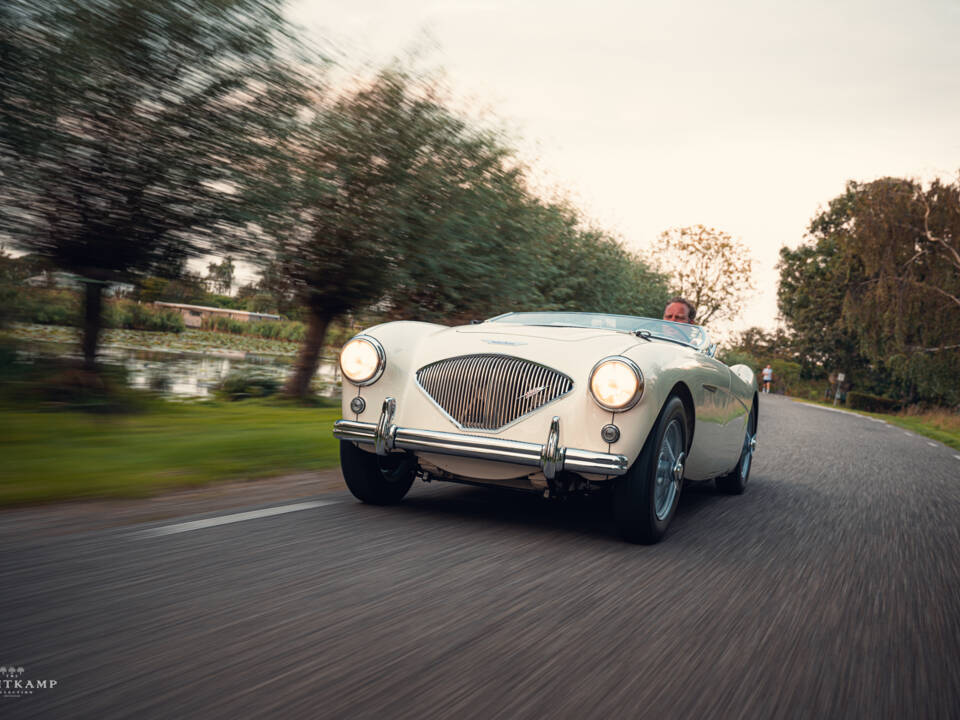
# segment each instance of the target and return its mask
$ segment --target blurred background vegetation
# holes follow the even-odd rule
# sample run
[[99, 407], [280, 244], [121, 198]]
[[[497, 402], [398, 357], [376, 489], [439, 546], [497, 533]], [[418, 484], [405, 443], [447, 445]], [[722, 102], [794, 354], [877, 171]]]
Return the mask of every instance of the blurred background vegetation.
[[[209, 384], [211, 402], [282, 396], [302, 401], [330, 392], [337, 375], [329, 361], [343, 341], [360, 328], [383, 320], [414, 319], [453, 324], [528, 309], [598, 311], [659, 317], [672, 292], [696, 299], [702, 322], [734, 317], [749, 299], [753, 262], [741, 243], [721, 230], [701, 225], [666, 230], [645, 257], [631, 251], [617, 236], [591, 223], [571, 201], [537, 193], [508, 133], [460, 114], [441, 80], [397, 64], [333, 85], [330, 62], [284, 19], [282, 0], [6, 0], [0, 7], [0, 391], [3, 402], [38, 408], [132, 409], [156, 406], [128, 386], [166, 393], [179, 385], [176, 373], [152, 373], [142, 352], [225, 353], [233, 359]], [[850, 182], [844, 193], [814, 214], [805, 239], [780, 253], [779, 330], [748, 329], [730, 340], [720, 356], [727, 362], [775, 369], [774, 391], [821, 401], [839, 395], [860, 409], [921, 413], [933, 408], [952, 421], [960, 399], [960, 185], [886, 177], [869, 183]], [[278, 315], [279, 321], [207, 317], [201, 329], [186, 328], [181, 314], [153, 305], [157, 300]], [[257, 266], [257, 278], [237, 288], [236, 266], [239, 261]], [[192, 269], [202, 257], [207, 273]]]

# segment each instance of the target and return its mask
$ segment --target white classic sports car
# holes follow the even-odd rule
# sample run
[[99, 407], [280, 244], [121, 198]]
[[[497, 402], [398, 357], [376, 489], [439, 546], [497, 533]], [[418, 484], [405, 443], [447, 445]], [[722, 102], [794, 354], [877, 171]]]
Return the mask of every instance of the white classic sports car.
[[351, 339], [341, 350], [340, 365], [343, 377], [343, 419], [335, 424], [334, 435], [339, 438], [342, 473], [351, 492], [363, 502], [381, 504], [399, 503], [416, 478], [525, 489], [550, 497], [612, 488], [617, 529], [629, 541], [651, 543], [661, 539], [674, 515], [684, 481], [714, 480], [721, 490], [739, 494], [745, 490], [756, 445], [758, 418], [756, 378], [746, 365], [728, 367], [713, 357], [715, 349], [703, 327], [640, 317], [576, 312], [521, 312], [502, 315], [478, 324], [455, 327], [404, 321], [380, 324]]

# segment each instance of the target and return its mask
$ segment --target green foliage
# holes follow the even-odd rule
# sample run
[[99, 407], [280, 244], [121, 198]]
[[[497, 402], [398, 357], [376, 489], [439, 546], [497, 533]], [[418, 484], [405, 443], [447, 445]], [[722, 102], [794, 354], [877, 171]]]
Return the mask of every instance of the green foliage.
[[742, 332], [731, 348], [722, 349], [716, 357], [729, 366], [743, 364], [751, 368], [757, 376], [758, 384], [762, 384], [762, 369], [769, 364], [774, 374], [772, 392], [801, 397], [820, 397], [826, 381], [824, 375], [819, 382], [812, 382], [809, 374], [805, 372], [803, 365], [794, 357], [789, 338], [780, 330], [772, 333], [753, 327]]
[[249, 372], [233, 372], [223, 379], [216, 388], [216, 393], [218, 397], [234, 401], [258, 397], [266, 397], [276, 394], [281, 386], [281, 381], [276, 377], [265, 373]]
[[[290, 37], [280, 11], [280, 0], [224, 0], [220, 2], [190, 2], [174, 0], [8, 0], [0, 4], [0, 201], [0, 233], [51, 261], [56, 267], [96, 281], [133, 281], [144, 276], [181, 272], [186, 258], [238, 243], [258, 208], [245, 201], [250, 188], [262, 183], [262, 168], [302, 105], [303, 82], [291, 68]], [[102, 284], [91, 284], [84, 350], [91, 368], [99, 329], [99, 296]]]
[[[11, 297], [9, 308], [12, 320], [23, 323], [32, 324], [79, 327], [81, 299], [79, 293], [69, 290], [51, 290], [40, 288], [29, 288], [15, 293]], [[116, 300], [105, 303], [103, 327], [149, 331], [178, 333], [184, 331], [184, 323], [181, 315], [173, 311], [160, 309], [126, 300]], [[0, 282], [0, 293], [3, 286]]]
[[30, 323], [46, 325], [55, 325], [78, 326], [80, 318], [80, 298], [77, 292], [65, 290], [50, 290], [38, 288], [30, 288], [11, 293], [9, 310], [11, 320], [23, 323]]
[[248, 323], [227, 317], [215, 316], [204, 320], [203, 328], [218, 332], [222, 332], [236, 334], [245, 334], [248, 329]]
[[93, 497], [138, 497], [175, 487], [184, 487], [216, 481], [256, 478], [337, 467], [339, 442], [332, 436], [332, 424], [340, 415], [339, 409], [279, 405], [266, 399], [246, 402], [193, 404], [153, 402], [148, 413], [114, 416], [107, 422], [92, 422], [88, 414], [72, 412], [37, 412], [32, 409], [0, 408], [0, 455], [5, 460], [0, 468], [0, 505]]
[[500, 307], [501, 311], [520, 309], [533, 309], [607, 312], [655, 317], [660, 317], [669, 294], [665, 277], [653, 271], [638, 257], [628, 252], [618, 241], [599, 229], [584, 228], [578, 212], [571, 205], [534, 205], [535, 225], [543, 234], [533, 240], [540, 261], [529, 280], [536, 293], [528, 300], [529, 306], [512, 307], [508, 304]]
[[0, 349], [0, 406], [14, 406], [45, 410], [76, 410], [92, 413], [124, 413], [141, 412], [147, 408], [152, 399], [142, 392], [129, 388], [126, 368], [119, 365], [103, 365], [98, 373], [90, 373], [78, 368], [73, 360], [60, 358], [30, 357], [22, 358], [11, 352], [9, 344], [6, 351]]
[[104, 315], [104, 326], [108, 328], [139, 330], [153, 332], [165, 332], [180, 333], [186, 329], [182, 315], [178, 312], [129, 301], [117, 301], [108, 303]]
[[247, 322], [225, 317], [212, 317], [204, 321], [204, 328], [215, 331], [243, 335], [249, 335], [269, 339], [301, 343], [305, 336], [305, 324], [298, 322], [276, 321], [259, 321]]
[[207, 302], [210, 295], [201, 276], [184, 272], [173, 278], [164, 278], [156, 276], [151, 276], [141, 279], [135, 296], [142, 302], [154, 302], [158, 301], [191, 304], [208, 305], [215, 304]]
[[315, 120], [290, 142], [287, 160], [270, 168], [276, 186], [269, 199], [285, 198], [263, 230], [275, 241], [267, 257], [262, 288], [270, 288], [281, 309], [285, 298], [295, 298], [307, 308], [310, 331], [290, 387], [293, 394], [305, 392], [327, 329], [334, 318], [373, 308], [386, 319], [406, 318], [456, 323], [518, 309], [557, 308], [659, 314], [666, 291], [663, 280], [604, 233], [586, 228], [578, 214], [566, 205], [543, 203], [528, 188], [524, 173], [501, 134], [474, 128], [452, 111], [437, 83], [394, 68], [385, 70], [368, 83], [317, 106]]
[[899, 408], [899, 403], [895, 400], [888, 398], [855, 391], [851, 391], [846, 394], [846, 406], [851, 409], [861, 410], [880, 413], [893, 412]]
[[298, 343], [304, 340], [306, 327], [303, 323], [297, 322], [267, 321], [252, 322], [246, 334], [256, 335], [255, 336]]
[[899, 395], [903, 400], [954, 404], [960, 401], [960, 386], [955, 382], [960, 373], [960, 183], [948, 185], [936, 181], [926, 189], [914, 181], [886, 178], [869, 183], [849, 182], [845, 192], [810, 222], [811, 244], [781, 251], [779, 309], [795, 334], [795, 346], [805, 366], [846, 372], [856, 387]]
[[775, 359], [769, 363], [774, 373], [773, 391], [791, 395], [802, 395], [805, 388], [805, 384], [801, 382], [801, 368], [800, 364], [787, 360]]
[[723, 349], [718, 352], [717, 357], [720, 361], [729, 366], [741, 364], [750, 367], [754, 372], [759, 374], [759, 368], [765, 367], [765, 363], [760, 360], [754, 355], [747, 351], [739, 348], [733, 348], [731, 349]]

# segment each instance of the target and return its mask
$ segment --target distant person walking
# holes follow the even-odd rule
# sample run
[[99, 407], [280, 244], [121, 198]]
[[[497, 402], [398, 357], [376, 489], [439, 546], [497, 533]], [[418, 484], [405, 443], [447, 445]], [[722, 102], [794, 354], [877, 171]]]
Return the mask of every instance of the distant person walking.
[[769, 394], [771, 385], [773, 380], [773, 371], [769, 363], [762, 371], [763, 387], [763, 392]]

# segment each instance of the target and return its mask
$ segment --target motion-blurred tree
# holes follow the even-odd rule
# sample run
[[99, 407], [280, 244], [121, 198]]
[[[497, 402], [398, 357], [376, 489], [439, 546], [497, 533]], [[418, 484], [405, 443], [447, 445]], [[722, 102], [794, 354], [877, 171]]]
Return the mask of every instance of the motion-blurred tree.
[[701, 225], [671, 229], [662, 233], [653, 246], [651, 256], [657, 268], [669, 277], [672, 291], [692, 301], [697, 308], [696, 319], [697, 324], [705, 324], [712, 320], [733, 319], [739, 314], [748, 295], [755, 287], [752, 276], [752, 260], [748, 250], [742, 243], [723, 231]]
[[473, 130], [447, 107], [436, 85], [397, 69], [387, 69], [370, 82], [316, 108], [316, 118], [284, 162], [273, 168], [277, 191], [287, 202], [263, 228], [275, 241], [272, 259], [308, 311], [308, 334], [285, 392], [298, 398], [307, 394], [330, 323], [344, 314], [376, 304], [387, 314], [431, 320], [480, 311], [501, 297], [514, 297], [529, 275], [522, 268], [532, 260], [523, 253], [526, 229], [515, 224], [515, 207], [524, 194], [509, 154], [492, 135]]
[[86, 280], [83, 347], [86, 368], [94, 369], [101, 318], [101, 293], [105, 283], [171, 273], [188, 256], [219, 250], [236, 243], [245, 224], [253, 219], [245, 187], [258, 181], [259, 167], [286, 132], [303, 89], [280, 49], [293, 46], [276, 0], [5, 0], [0, 9], [0, 232]]
[[626, 250], [621, 243], [602, 230], [586, 226], [577, 210], [565, 202], [540, 206], [540, 225], [544, 234], [536, 241], [539, 248], [538, 270], [532, 280], [538, 290], [540, 309], [604, 312], [632, 315], [659, 317], [669, 296], [666, 278], [653, 270], [639, 257]]

